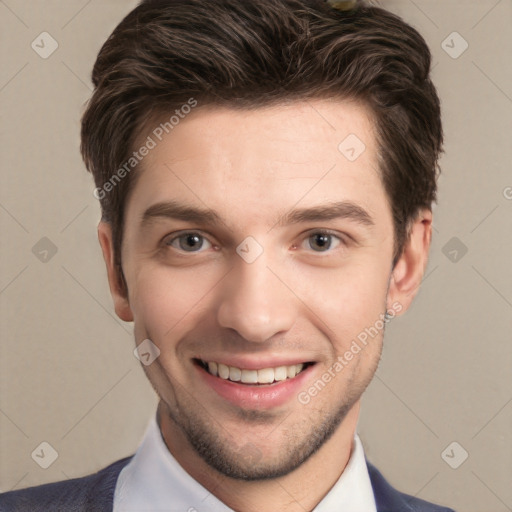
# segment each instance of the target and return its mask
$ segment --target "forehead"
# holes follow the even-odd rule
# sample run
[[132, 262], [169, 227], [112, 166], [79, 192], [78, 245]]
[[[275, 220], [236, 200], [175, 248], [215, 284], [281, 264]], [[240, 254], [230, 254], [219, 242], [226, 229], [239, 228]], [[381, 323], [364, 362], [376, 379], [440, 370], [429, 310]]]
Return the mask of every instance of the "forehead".
[[373, 119], [368, 109], [361, 103], [351, 101], [312, 100], [251, 110], [207, 107], [198, 107], [158, 138], [160, 122], [165, 124], [166, 116], [145, 131], [144, 137], [150, 136], [156, 144], [139, 166], [137, 183], [126, 207], [128, 212], [140, 217], [143, 209], [155, 203], [178, 199], [193, 205], [224, 211], [225, 215], [251, 212], [253, 220], [264, 217], [265, 212], [284, 210], [300, 201], [304, 205], [343, 200], [356, 200], [370, 210], [383, 206], [387, 201], [380, 179]]

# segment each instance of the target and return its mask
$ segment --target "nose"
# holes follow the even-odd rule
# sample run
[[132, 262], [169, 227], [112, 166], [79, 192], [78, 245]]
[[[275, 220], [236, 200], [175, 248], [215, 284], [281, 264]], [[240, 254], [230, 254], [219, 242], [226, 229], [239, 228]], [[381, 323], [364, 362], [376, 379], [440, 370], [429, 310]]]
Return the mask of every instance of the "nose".
[[263, 254], [254, 263], [247, 263], [240, 258], [223, 281], [219, 305], [217, 311], [218, 324], [225, 328], [231, 328], [249, 342], [264, 342], [277, 334], [286, 332], [291, 328], [296, 319], [297, 299], [276, 272], [270, 269], [267, 264], [267, 260]]

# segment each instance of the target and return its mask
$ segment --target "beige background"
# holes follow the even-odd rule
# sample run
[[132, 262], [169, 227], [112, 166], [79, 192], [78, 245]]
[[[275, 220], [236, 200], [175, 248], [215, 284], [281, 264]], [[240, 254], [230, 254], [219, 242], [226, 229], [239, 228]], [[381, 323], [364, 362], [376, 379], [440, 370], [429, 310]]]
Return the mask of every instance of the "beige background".
[[[0, 275], [1, 329], [0, 433], [0, 487], [2, 491], [86, 474], [134, 452], [157, 400], [133, 354], [132, 328], [114, 315], [96, 233], [100, 207], [92, 194], [93, 184], [79, 157], [79, 121], [83, 105], [91, 93], [90, 72], [100, 45], [136, 2], [117, 0], [0, 0], [2, 66], [0, 72], [2, 186], [0, 200], [2, 266]], [[383, 0], [382, 4], [403, 16], [427, 38], [434, 55], [434, 78], [442, 98], [446, 141], [438, 205], [435, 209], [435, 235], [426, 277], [412, 310], [388, 327], [382, 364], [364, 399], [359, 431], [368, 456], [394, 485], [409, 493], [465, 511], [503, 512], [512, 510], [512, 388], [511, 383], [512, 277], [512, 159], [510, 139], [512, 131], [512, 1]], [[43, 60], [30, 46], [42, 31], [50, 33], [60, 46], [51, 56]], [[58, 452], [58, 459], [45, 471], [30, 456], [44, 440]], [[454, 440], [462, 446], [447, 450], [452, 464], [459, 461], [465, 449], [470, 457], [454, 470], [440, 456]], [[457, 31], [470, 46], [456, 59], [443, 50], [442, 41], [453, 56], [464, 47]], [[40, 252], [50, 247], [46, 236], [58, 251], [53, 255]]]

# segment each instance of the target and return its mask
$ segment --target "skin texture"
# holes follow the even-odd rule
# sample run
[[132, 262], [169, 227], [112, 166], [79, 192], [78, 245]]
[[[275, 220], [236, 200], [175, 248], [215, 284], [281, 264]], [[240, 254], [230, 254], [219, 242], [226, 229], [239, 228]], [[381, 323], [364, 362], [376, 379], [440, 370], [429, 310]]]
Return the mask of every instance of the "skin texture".
[[[283, 358], [316, 362], [300, 391], [306, 391], [343, 356], [359, 333], [376, 324], [388, 308], [394, 315], [406, 311], [419, 287], [426, 266], [431, 234], [431, 211], [422, 211], [411, 225], [409, 240], [397, 265], [392, 270], [393, 228], [390, 206], [378, 173], [377, 150], [371, 115], [363, 105], [346, 101], [317, 100], [246, 111], [200, 107], [179, 123], [144, 159], [137, 182], [127, 202], [121, 260], [129, 294], [123, 295], [114, 266], [110, 225], [101, 222], [98, 229], [116, 312], [121, 319], [134, 322], [136, 343], [149, 339], [160, 349], [160, 356], [144, 370], [160, 398], [159, 419], [163, 437], [171, 453], [192, 476], [231, 508], [249, 512], [313, 510], [344, 471], [350, 455], [362, 394], [374, 375], [382, 350], [383, 328], [305, 405], [294, 396], [281, 405], [269, 408], [237, 406], [225, 400], [206, 384], [192, 358], [221, 362], [226, 356], [253, 360]], [[153, 204], [171, 200], [187, 206], [215, 211], [220, 219], [214, 223], [155, 217], [141, 227], [142, 214]], [[342, 201], [353, 203], [367, 213], [371, 226], [349, 216], [288, 223], [285, 215], [294, 210], [329, 205]], [[337, 148], [349, 134], [356, 134], [367, 149], [352, 163]], [[264, 251], [252, 264], [240, 257], [235, 248], [251, 235]], [[201, 236], [187, 246], [187, 237], [175, 238], [189, 231]], [[318, 231], [329, 230], [334, 236], [319, 239]]]

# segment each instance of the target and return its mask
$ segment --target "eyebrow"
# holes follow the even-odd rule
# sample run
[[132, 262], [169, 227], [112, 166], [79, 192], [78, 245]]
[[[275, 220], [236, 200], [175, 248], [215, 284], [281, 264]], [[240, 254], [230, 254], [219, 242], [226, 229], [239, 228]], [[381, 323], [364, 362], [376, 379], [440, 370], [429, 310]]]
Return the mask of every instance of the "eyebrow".
[[[342, 201], [334, 203], [307, 208], [295, 209], [280, 216], [273, 227], [309, 222], [327, 221], [342, 218], [370, 227], [376, 225], [371, 216], [364, 208], [350, 201]], [[187, 205], [174, 201], [158, 202], [147, 208], [143, 214], [140, 224], [143, 228], [156, 219], [163, 218], [186, 221], [194, 223], [212, 225], [225, 223], [220, 215], [214, 210]]]
[[140, 225], [144, 227], [151, 223], [154, 219], [164, 218], [187, 221], [197, 223], [202, 223], [212, 225], [222, 223], [222, 218], [214, 211], [209, 209], [190, 206], [174, 201], [166, 201], [157, 203], [147, 208], [143, 214]]
[[280, 226], [307, 222], [324, 221], [332, 220], [341, 218], [353, 221], [360, 224], [371, 227], [376, 225], [370, 214], [362, 207], [350, 201], [343, 201], [324, 205], [320, 205], [315, 207], [293, 210], [283, 215], [276, 225]]

